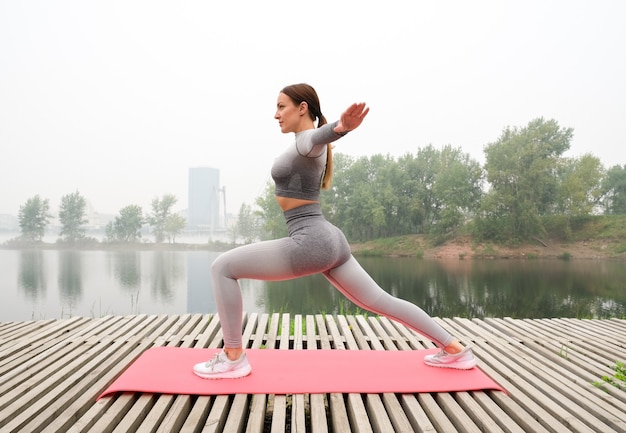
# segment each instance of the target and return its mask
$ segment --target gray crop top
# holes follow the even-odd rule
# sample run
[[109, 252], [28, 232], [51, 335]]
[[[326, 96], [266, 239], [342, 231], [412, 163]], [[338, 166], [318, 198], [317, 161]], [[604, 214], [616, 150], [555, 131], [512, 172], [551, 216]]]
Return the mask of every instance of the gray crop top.
[[326, 145], [345, 135], [333, 131], [339, 122], [335, 122], [313, 129], [306, 130], [295, 134], [295, 140], [275, 161], [270, 172], [275, 183], [275, 195], [290, 198], [318, 201], [320, 192], [321, 183], [326, 164]]

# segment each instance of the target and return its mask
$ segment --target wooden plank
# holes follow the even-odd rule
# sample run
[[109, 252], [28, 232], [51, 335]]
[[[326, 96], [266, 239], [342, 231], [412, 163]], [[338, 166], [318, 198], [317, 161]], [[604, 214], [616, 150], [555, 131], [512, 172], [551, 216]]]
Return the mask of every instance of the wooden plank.
[[[507, 394], [498, 391], [407, 395], [384, 394], [378, 395], [345, 394], [284, 396], [167, 396], [120, 393], [95, 401], [95, 397], [146, 348], [167, 345], [181, 347], [220, 347], [222, 343], [219, 318], [214, 315], [140, 316], [83, 318], [0, 324], [0, 430], [20, 432], [82, 432], [177, 431], [186, 432], [264, 432], [271, 420], [274, 433], [309, 430], [316, 433], [362, 431], [503, 431], [512, 433], [529, 432], [617, 432], [626, 430], [626, 393], [610, 386], [606, 393], [591, 384], [604, 373], [611, 374], [615, 354], [626, 360], [625, 320], [532, 319], [526, 320], [505, 318], [467, 319], [434, 319], [453, 334], [474, 346], [481, 368], [507, 390]], [[287, 313], [280, 315], [249, 314], [241, 318], [245, 347], [273, 347], [283, 350], [412, 350], [435, 346], [432, 342], [402, 325], [384, 317], [314, 315], [292, 317]]]
[[[591, 355], [592, 354], [603, 356], [608, 353], [612, 353], [612, 346], [605, 340], [601, 340], [598, 336], [594, 336], [587, 330], [560, 325], [557, 320], [553, 320], [547, 321], [542, 319], [530, 322], [536, 332], [543, 336], [542, 340], [548, 339], [550, 335], [558, 335], [562, 344], [566, 345], [570, 345], [574, 342], [585, 342], [585, 351]], [[613, 352], [614, 356], [617, 353]]]
[[[163, 418], [157, 423], [150, 422], [151, 430], [159, 433], [163, 433], [180, 430], [184, 424], [193, 404], [193, 398], [189, 395], [181, 395], [177, 396], [161, 395], [152, 412], [160, 405], [168, 408]], [[190, 334], [195, 337], [203, 328], [202, 317], [198, 315], [183, 317], [187, 320], [178, 323], [176, 327], [162, 337], [158, 337], [155, 341], [155, 345], [160, 345], [172, 347], [196, 347], [197, 340], [194, 338], [187, 338]], [[140, 431], [148, 431], [146, 427], [141, 426]], [[148, 415], [148, 418], [156, 419], [158, 417]]]
[[[180, 429], [180, 433], [198, 433], [202, 427], [209, 424], [209, 416], [212, 404], [215, 400], [215, 396], [199, 396], [192, 400], [192, 405], [186, 418]], [[219, 319], [215, 316], [206, 315], [200, 317], [198, 324], [189, 334], [182, 337], [184, 341], [189, 340], [189, 344], [195, 347], [202, 348], [206, 347], [211, 338], [217, 333]]]
[[[314, 433], [328, 433], [328, 421], [326, 396], [323, 394], [309, 394], [310, 414], [310, 419], [311, 431]], [[324, 316], [319, 314], [315, 316], [315, 326], [307, 320], [307, 337], [309, 334], [309, 328], [313, 328], [313, 332], [316, 337], [316, 344], [319, 340], [319, 349], [328, 350], [331, 348], [331, 339], [328, 332]], [[317, 344], [312, 345], [307, 345], [307, 350], [318, 350]]]
[[[252, 343], [251, 348], [258, 348], [265, 347], [268, 349], [274, 349], [278, 338], [278, 333], [280, 318], [278, 313], [271, 315], [271, 322], [268, 315], [262, 315], [257, 326], [257, 330]], [[250, 406], [246, 428], [246, 433], [254, 433], [263, 431], [265, 420], [266, 410], [268, 399], [267, 395], [261, 395], [257, 394], [251, 396]], [[269, 323], [269, 329], [267, 335], [265, 335], [265, 330]]]
[[[397, 427], [393, 425], [392, 421], [387, 414], [386, 408], [380, 395], [376, 394], [366, 394], [365, 401], [367, 410], [372, 427], [375, 432], [406, 431], [410, 431], [410, 424], [402, 411], [394, 418], [398, 424]], [[363, 316], [352, 317], [356, 324], [352, 328], [357, 327], [362, 330], [366, 338], [362, 338], [361, 341], [369, 341], [369, 343], [358, 349], [365, 350], [384, 350], [384, 347], [380, 340], [381, 336], [377, 335]], [[394, 400], [396, 395], [387, 394], [387, 399]], [[396, 399], [396, 404], [399, 405]]]
[[[158, 396], [153, 394], [145, 394], [139, 395], [132, 393], [128, 393], [121, 396], [117, 399], [115, 404], [119, 401], [124, 401], [129, 400], [130, 404], [122, 411], [117, 408], [113, 408], [110, 412], [108, 411], [98, 422], [101, 428], [111, 428], [112, 433], [142, 431], [141, 428], [142, 423], [149, 415], [154, 406]], [[111, 419], [106, 416], [112, 412], [115, 415], [117, 415], [114, 425]]]
[[[28, 323], [23, 326], [17, 326], [9, 332], [4, 333], [0, 339], [0, 368], [10, 370], [22, 363], [24, 359], [30, 359], [34, 356], [44, 351], [60, 341], [65, 341], [69, 335], [83, 328], [90, 321], [88, 319], [77, 317], [63, 321], [48, 321], [41, 323], [36, 322]], [[36, 341], [33, 338], [33, 334], [37, 335]]]
[[[435, 428], [420, 405], [415, 395], [409, 394], [401, 394], [399, 397], [399, 402], [406, 417], [406, 419], [413, 431], [434, 431]], [[381, 328], [380, 332], [388, 335], [395, 344], [395, 349], [389, 350], [413, 350], [413, 348], [409, 343], [410, 339], [405, 336], [409, 330], [403, 325], [392, 321], [385, 317], [380, 317], [378, 321]], [[394, 408], [389, 416], [394, 416], [398, 409]], [[399, 423], [398, 419], [392, 421], [394, 425]], [[411, 339], [416, 338], [412, 334]], [[404, 333], [398, 330], [403, 329]]]
[[[526, 341], [525, 345], [539, 353], [545, 358], [550, 359], [553, 364], [558, 365], [562, 367], [570, 372], [568, 382], [573, 377], [577, 379], [576, 383], [587, 385], [595, 382], [605, 375], [611, 375], [613, 372], [610, 367], [613, 363], [607, 359], [607, 353], [603, 357], [596, 353], [587, 351], [583, 342], [579, 343], [570, 341], [567, 346], [556, 348], [551, 352], [545, 350], [544, 346], [548, 347], [550, 343], [534, 342]], [[624, 393], [612, 387], [603, 392], [599, 392], [595, 389], [591, 391], [596, 393], [597, 399], [606, 401], [602, 404], [608, 404], [614, 407], [619, 413], [624, 411], [623, 404], [626, 403], [626, 397]], [[515, 327], [515, 322], [508, 322], [511, 327]], [[557, 348], [559, 352], [556, 358]], [[569, 356], [574, 353], [577, 356]], [[609, 395], [612, 399], [607, 399]], [[612, 344], [608, 342], [605, 344]]]
[[180, 433], [198, 433], [204, 424], [208, 417], [212, 402], [215, 398], [212, 396], [198, 396], [193, 403], [188, 415], [180, 429]]
[[[501, 410], [516, 423], [523, 431], [534, 432], [545, 432], [549, 430], [537, 421], [538, 416], [533, 416], [533, 412], [528, 412], [522, 405], [518, 404], [518, 399], [529, 408], [535, 405], [516, 385], [519, 381], [517, 376], [509, 377], [499, 372], [508, 369], [501, 361], [508, 362], [501, 356], [502, 352], [493, 349], [494, 345], [505, 350], [509, 343], [515, 344], [518, 340], [508, 337], [504, 338], [493, 332], [493, 328], [489, 329], [484, 329], [482, 321], [470, 321], [467, 325], [471, 333], [481, 338], [475, 339], [474, 349], [479, 359], [479, 367], [509, 392], [509, 396], [499, 391], [487, 391], [494, 403], [496, 410]], [[552, 427], [550, 431], [557, 431], [564, 427], [554, 417], [541, 413], [540, 418], [545, 424]], [[474, 393], [475, 398], [481, 398], [482, 394]], [[483, 400], [481, 404], [486, 405], [487, 400]], [[505, 419], [496, 414], [497, 419]], [[495, 345], [490, 342], [495, 341]], [[517, 398], [510, 398], [512, 396]]]
[[[123, 350], [129, 345], [124, 341], [117, 341], [110, 345], [105, 345], [105, 350], [99, 345], [68, 344], [57, 348], [63, 355], [50, 365], [40, 363], [32, 366], [30, 370], [36, 372], [22, 381], [22, 386], [3, 395], [3, 399], [13, 399], [12, 393], [16, 392], [21, 394], [10, 403], [16, 407], [21, 407], [25, 409], [6, 424], [7, 429], [16, 428], [30, 422], [35, 418], [40, 420], [39, 425], [45, 425], [57, 416], [59, 411], [64, 411], [69, 395], [78, 398], [84, 391], [84, 377], [97, 378], [99, 374], [108, 374], [107, 367], [114, 368], [118, 360], [128, 354], [133, 348]], [[151, 323], [156, 321], [156, 317], [149, 318], [139, 317], [135, 321]], [[81, 391], [74, 394], [72, 390], [78, 386]], [[162, 323], [167, 321], [164, 316], [157, 320]], [[29, 431], [36, 431], [35, 426]], [[138, 324], [139, 332], [143, 330]], [[48, 354], [53, 358], [53, 353]]]
[[[175, 316], [151, 316], [149, 317], [136, 317], [142, 321], [136, 324], [135, 320], [125, 321], [120, 321], [121, 327], [114, 330], [107, 328], [105, 332], [112, 332], [111, 336], [124, 336], [100, 345], [93, 345], [94, 349], [99, 351], [99, 357], [93, 360], [94, 369], [87, 365], [84, 372], [80, 370], [76, 373], [92, 380], [81, 383], [65, 392], [52, 404], [47, 407], [40, 415], [38, 420], [33, 422], [46, 427], [41, 431], [48, 433], [53, 432], [80, 431], [84, 426], [92, 427], [98, 420], [111, 406], [116, 400], [118, 396], [107, 396], [94, 404], [96, 397], [142, 352], [150, 346], [152, 338], [162, 333], [179, 319]], [[129, 339], [124, 333], [125, 329], [133, 332], [137, 331], [134, 337]], [[68, 420], [79, 419], [75, 424], [69, 425]], [[41, 421], [42, 417], [48, 416], [55, 420], [45, 419], [47, 421]], [[36, 431], [34, 427], [26, 427], [30, 429], [25, 431]]]
[[[301, 433], [306, 432], [306, 415], [305, 413], [309, 404], [309, 396], [304, 394], [295, 394], [291, 396], [291, 431], [294, 433]], [[290, 338], [289, 337], [291, 324], [289, 314], [283, 314], [283, 319], [281, 335], [281, 342], [282, 343], [281, 349], [288, 350]], [[296, 331], [293, 332], [302, 332], [302, 330]]]
[[[447, 417], [455, 427], [456, 431], [460, 431], [466, 433], [478, 433], [482, 431], [486, 431], [501, 432], [502, 430], [494, 423], [482, 426], [486, 430], [482, 430], [463, 409], [456, 401], [452, 394], [448, 393], [435, 393], [435, 399], [440, 407]], [[481, 415], [478, 420], [484, 423], [486, 421]]]
[[[414, 430], [408, 418], [402, 409], [402, 406], [395, 394], [391, 393], [384, 393], [381, 400], [382, 408], [377, 409], [380, 411], [384, 410], [386, 416], [393, 427], [395, 432], [410, 432]], [[361, 316], [358, 320], [361, 324], [361, 326], [367, 333], [372, 343], [371, 345], [374, 350], [398, 350], [397, 344], [402, 344], [402, 341], [395, 342], [385, 330], [378, 319], [375, 317], [368, 317], [367, 321]], [[377, 400], [371, 404], [378, 404]]]
[[[268, 404], [270, 408], [271, 419], [270, 430], [273, 433], [281, 433], [285, 432], [287, 421], [287, 395], [273, 395], [268, 399]], [[281, 337], [277, 348], [285, 350], [289, 348], [290, 341], [288, 329], [285, 336], [285, 331], [281, 332]], [[283, 325], [285, 324], [286, 320], [284, 320]], [[275, 346], [271, 345], [272, 349]]]
[[219, 396], [214, 399], [214, 403], [209, 412], [209, 415], [201, 431], [203, 433], [220, 433], [224, 431], [230, 405], [230, 398], [227, 396]]
[[[507, 392], [509, 398], [501, 397], [502, 402], [507, 403], [508, 413], [515, 420], [516, 414], [529, 413], [531, 418], [538, 421], [541, 427], [553, 432], [567, 431], [567, 426], [562, 423], [563, 419], [547, 410], [542, 400], [537, 400], [536, 396], [541, 394], [541, 390], [535, 388], [529, 383], [525, 381], [524, 376], [517, 373], [510, 368], [516, 357], [511, 358], [515, 345], [520, 344], [518, 340], [512, 336], [507, 338], [506, 334], [501, 334], [500, 338], [507, 342], [495, 345], [483, 343], [479, 340], [473, 345], [477, 349], [484, 349], [475, 351], [479, 358], [479, 367], [500, 384]], [[482, 325], [474, 327], [476, 334], [485, 336], [496, 329], [483, 330], [484, 322], [473, 322], [472, 325]], [[532, 422], [525, 424], [532, 427]], [[497, 398], [498, 394], [492, 394]]]
[[[121, 394], [118, 398], [123, 399], [131, 398], [133, 402], [133, 407], [128, 410], [144, 416], [137, 419], [131, 417], [130, 423], [127, 419], [128, 417], [122, 417], [116, 424], [122, 423], [120, 427], [116, 425], [111, 426], [109, 420], [106, 415], [99, 418], [97, 413], [91, 414], [94, 418], [92, 421], [95, 430], [115, 428], [119, 431], [133, 431], [134, 426], [139, 425], [142, 419], [148, 416], [150, 407], [157, 401], [156, 397], [152, 395], [128, 394]], [[135, 358], [145, 350], [153, 346], [154, 340], [164, 333], [169, 331], [173, 327], [182, 320], [187, 320], [183, 317], [171, 317], [174, 321], [166, 321], [164, 327], [155, 329], [155, 332], [143, 336], [141, 346], [124, 360], [118, 364], [120, 372], [133, 362]], [[137, 404], [138, 398], [140, 402], [143, 399], [149, 399], [150, 403], [146, 405]], [[117, 396], [109, 396], [102, 399], [116, 401]], [[122, 429], [127, 423], [130, 425], [126, 430]], [[123, 338], [120, 342], [124, 342]]]
[[421, 393], [416, 396], [421, 407], [432, 424], [435, 428], [437, 432], [457, 432], [459, 431], [450, 420], [436, 401], [434, 396], [428, 393]]
[[[338, 432], [350, 432], [350, 422], [348, 416], [348, 411], [342, 393], [331, 393], [328, 397], [328, 402], [330, 419], [329, 423], [332, 427], [331, 431]], [[336, 350], [345, 350], [345, 339], [342, 335], [336, 322], [332, 315], [326, 315], [325, 320], [326, 326], [329, 333], [329, 342], [332, 348]]]
[[[455, 401], [467, 416], [472, 419], [473, 423], [478, 427], [479, 431], [488, 432], [499, 432], [512, 431], [506, 426], [511, 420], [502, 410], [496, 410], [497, 406], [493, 405], [484, 392], [459, 392], [451, 394]], [[518, 427], [514, 431], [518, 433], [524, 433], [522, 429]], [[482, 399], [482, 404], [478, 403]]]
[[[564, 381], [559, 372], [553, 369], [549, 372], [545, 372], [546, 363], [525, 345], [517, 344], [516, 356], [507, 360], [506, 370], [517, 373], [515, 383], [528, 398], [535, 401], [539, 407], [535, 410], [547, 410], [553, 421], [565, 423], [562, 428], [567, 428], [573, 431], [613, 431], [613, 427], [606, 424], [607, 420], [611, 426], [620, 421], [606, 414], [601, 408], [586, 406], [592, 409], [594, 416], [585, 408], [580, 405], [581, 401], [574, 393], [579, 392], [585, 393], [584, 389], [571, 383], [564, 387], [560, 384]], [[506, 388], [514, 398], [519, 395], [510, 383]], [[512, 344], [507, 349], [511, 353]]]
[[[102, 322], [95, 325], [87, 319], [76, 318], [75, 320], [68, 319], [68, 323], [61, 321], [49, 324], [44, 331], [40, 327], [29, 328], [30, 334], [25, 334], [20, 339], [21, 343], [3, 352], [6, 357], [3, 363], [0, 364], [0, 368], [7, 371], [0, 380], [1, 384], [7, 383], [10, 379], [32, 369], [32, 365], [36, 365], [42, 362], [48, 363], [52, 361], [51, 355], [54, 355], [57, 350], [57, 344], [61, 347], [67, 346], [69, 342], [81, 335], [90, 331], [95, 326], [100, 327]], [[4, 394], [4, 389], [0, 386], [0, 395]]]
[[[346, 405], [351, 427], [351, 431], [367, 433], [373, 432], [373, 427], [369, 421], [369, 417], [364, 403], [360, 394], [352, 393], [348, 393]], [[362, 333], [357, 329], [352, 329], [352, 324], [359, 328], [353, 318], [346, 318], [341, 315], [338, 319], [340, 326], [340, 330], [346, 341], [346, 349], [351, 350], [358, 350], [359, 347], [357, 341], [359, 341], [364, 345], [368, 345]]]
[[[583, 325], [579, 328], [583, 331], [578, 334], [580, 338], [576, 339], [588, 351], [599, 357], [609, 357], [616, 359], [626, 356], [626, 350], [624, 346], [623, 336], [619, 337], [609, 336], [604, 336], [599, 327], [583, 322]], [[565, 321], [556, 319], [551, 322], [566, 329], [577, 329]]]
[[[245, 426], [247, 419], [246, 414], [249, 404], [251, 396], [243, 394], [236, 394], [232, 400], [229, 412], [223, 430], [224, 433], [241, 433]], [[265, 326], [262, 326], [266, 323], [267, 317], [263, 318], [261, 322], [262, 327], [259, 327], [258, 314], [251, 314], [246, 322], [246, 317], [243, 318], [245, 325], [242, 336], [244, 347], [249, 347], [252, 341], [263, 341], [265, 333]], [[218, 398], [228, 398], [228, 396], [218, 396]]]
[[[167, 431], [175, 426], [178, 431], [182, 424], [181, 411], [188, 411], [190, 404], [190, 396], [182, 396], [162, 395], [157, 398], [151, 394], [138, 394], [134, 404], [125, 417], [121, 419], [115, 428], [114, 433], [138, 431]], [[157, 345], [171, 346], [175, 347], [180, 346], [185, 335], [195, 327], [202, 326], [200, 316], [182, 315], [176, 323], [160, 335], [155, 335], [151, 342], [152, 346]]]
[[[255, 411], [266, 411], [267, 416], [271, 416], [271, 432], [284, 432], [286, 421], [286, 397], [280, 395], [264, 397], [256, 395], [252, 397], [253, 405], [256, 403]], [[278, 313], [274, 313], [265, 342], [265, 346], [269, 349], [278, 349], [289, 345], [289, 340], [282, 335], [278, 339], [278, 331], [280, 323]], [[263, 345], [262, 340], [255, 340], [254, 344], [258, 344], [257, 348]], [[260, 406], [263, 402], [263, 407]]]

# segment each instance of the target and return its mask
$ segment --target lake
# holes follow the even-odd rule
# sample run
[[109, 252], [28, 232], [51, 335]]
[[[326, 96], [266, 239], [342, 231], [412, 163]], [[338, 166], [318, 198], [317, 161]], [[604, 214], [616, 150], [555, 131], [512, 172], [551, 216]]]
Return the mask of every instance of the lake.
[[[64, 318], [75, 316], [101, 317], [106, 315], [212, 313], [216, 311], [210, 274], [210, 263], [221, 253], [195, 250], [185, 251], [175, 250], [125, 250], [105, 251], [32, 249], [28, 250], [0, 249], [0, 322]], [[381, 258], [363, 257], [358, 260], [378, 283], [391, 294], [418, 304], [431, 315], [442, 317], [495, 317], [538, 318], [561, 317], [592, 318], [626, 317], [626, 273], [623, 262], [591, 260], [431, 260], [411, 258]], [[316, 275], [291, 281], [271, 282], [241, 280], [245, 311], [262, 313], [285, 312], [296, 314], [349, 314], [362, 313], [320, 276]]]

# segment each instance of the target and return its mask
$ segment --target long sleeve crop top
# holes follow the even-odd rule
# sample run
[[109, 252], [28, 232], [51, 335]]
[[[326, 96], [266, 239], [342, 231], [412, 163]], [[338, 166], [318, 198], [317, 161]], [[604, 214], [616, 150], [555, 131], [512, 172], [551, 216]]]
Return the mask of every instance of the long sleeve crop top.
[[271, 174], [275, 184], [275, 195], [284, 197], [316, 201], [319, 200], [321, 183], [326, 165], [326, 158], [327, 144], [335, 141], [345, 135], [333, 131], [339, 122], [334, 122], [320, 127], [299, 132], [295, 134], [295, 141], [281, 155], [276, 158], [271, 170]]

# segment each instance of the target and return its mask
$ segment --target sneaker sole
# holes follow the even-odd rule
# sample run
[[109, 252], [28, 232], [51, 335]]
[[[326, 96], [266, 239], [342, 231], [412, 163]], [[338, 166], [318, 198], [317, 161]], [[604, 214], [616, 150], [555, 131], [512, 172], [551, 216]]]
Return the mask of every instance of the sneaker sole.
[[474, 368], [477, 364], [476, 362], [472, 361], [469, 362], [461, 363], [442, 364], [425, 362], [425, 364], [432, 367], [443, 368], [448, 368], [462, 370], [468, 370]]
[[226, 372], [222, 373], [210, 374], [206, 374], [198, 372], [194, 370], [194, 374], [204, 379], [214, 380], [217, 379], [234, 379], [241, 378], [247, 376], [251, 373], [251, 366], [244, 369]]

